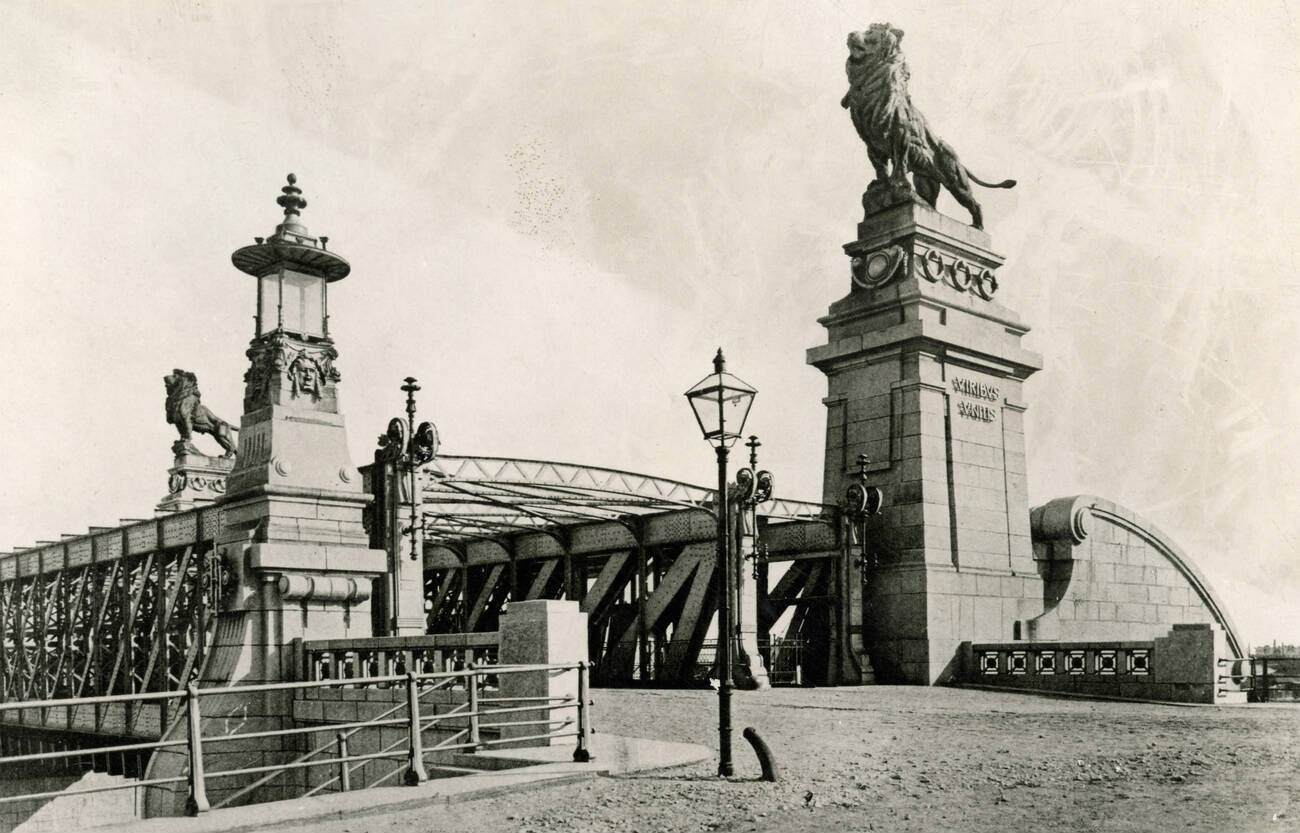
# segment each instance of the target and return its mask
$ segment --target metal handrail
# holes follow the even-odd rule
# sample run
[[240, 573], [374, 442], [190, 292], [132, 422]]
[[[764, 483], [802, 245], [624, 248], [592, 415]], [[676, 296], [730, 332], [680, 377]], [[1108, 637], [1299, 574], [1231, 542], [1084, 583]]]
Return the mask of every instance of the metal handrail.
[[[340, 774], [306, 792], [310, 796], [336, 781], [344, 791], [350, 789], [350, 773], [370, 760], [405, 757], [409, 763], [403, 780], [412, 785], [428, 780], [423, 757], [430, 752], [457, 749], [473, 750], [505, 743], [568, 737], [576, 738], [574, 761], [590, 761], [589, 666], [587, 662], [528, 665], [470, 665], [464, 670], [341, 679], [242, 685], [203, 689], [192, 683], [185, 690], [0, 704], [0, 712], [159, 700], [183, 700], [188, 728], [187, 738], [0, 757], [0, 765], [43, 760], [53, 760], [186, 746], [189, 760], [188, 774], [71, 791], [56, 791], [0, 797], [0, 805], [21, 801], [188, 782], [187, 814], [196, 815], [211, 809], [205, 791], [208, 779], [265, 774], [215, 805], [225, 806], [287, 771], [327, 765], [340, 767]], [[408, 697], [371, 720], [203, 737], [201, 703], [204, 696], [274, 691], [295, 691], [404, 681]], [[336, 738], [287, 763], [204, 773], [203, 744], [232, 740], [318, 734], [332, 731]], [[491, 676], [520, 673], [576, 671], [578, 675], [578, 696], [479, 698], [480, 682]], [[347, 751], [346, 739], [364, 728], [408, 724], [407, 751], [392, 751], [404, 741], [398, 741], [379, 752], [351, 756]], [[421, 717], [419, 706], [420, 698], [456, 680], [465, 680], [470, 702], [445, 713]], [[422, 733], [438, 722], [466, 720], [467, 726], [425, 752], [422, 746]], [[483, 740], [481, 730], [521, 726], [546, 726], [543, 733]], [[547, 711], [547, 718], [483, 723], [482, 718], [494, 715]], [[556, 719], [549, 713], [564, 709], [576, 709], [576, 716]], [[332, 746], [338, 748], [338, 756], [320, 760], [312, 759]], [[405, 718], [388, 717], [404, 707], [408, 712]], [[398, 768], [381, 777], [376, 784], [392, 778]], [[485, 708], [506, 703], [533, 703]], [[468, 741], [452, 743], [468, 733]]]

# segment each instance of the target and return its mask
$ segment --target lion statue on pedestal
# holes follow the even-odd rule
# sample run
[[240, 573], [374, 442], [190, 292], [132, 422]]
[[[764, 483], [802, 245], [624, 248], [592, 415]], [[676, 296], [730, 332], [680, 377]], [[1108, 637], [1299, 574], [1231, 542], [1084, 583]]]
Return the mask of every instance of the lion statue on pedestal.
[[[868, 214], [897, 203], [920, 198], [933, 209], [942, 185], [970, 212], [974, 228], [983, 228], [982, 210], [971, 192], [970, 181], [989, 188], [1014, 188], [1015, 179], [990, 184], [972, 175], [961, 163], [953, 149], [931, 131], [922, 113], [911, 103], [908, 85], [910, 74], [899, 45], [904, 33], [888, 24], [873, 24], [866, 30], [848, 35], [849, 56], [845, 65], [850, 87], [840, 104], [850, 112], [855, 128], [866, 146], [876, 177], [863, 196], [863, 205]], [[909, 172], [913, 174], [915, 192], [906, 179]]]
[[192, 433], [209, 434], [224, 449], [226, 458], [233, 458], [237, 452], [234, 437], [235, 429], [227, 422], [217, 417], [202, 403], [195, 374], [175, 368], [172, 373], [164, 377], [167, 394], [165, 408], [168, 423], [175, 425], [180, 435], [180, 444], [185, 452], [202, 454], [192, 443]]

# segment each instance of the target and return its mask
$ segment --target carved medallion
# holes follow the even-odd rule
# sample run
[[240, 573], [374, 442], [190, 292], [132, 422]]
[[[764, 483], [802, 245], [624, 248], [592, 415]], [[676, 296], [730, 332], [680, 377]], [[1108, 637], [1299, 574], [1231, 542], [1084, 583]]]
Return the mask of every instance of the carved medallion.
[[896, 276], [906, 272], [905, 265], [908, 256], [900, 246], [890, 246], [862, 256], [853, 257], [851, 263], [852, 279], [856, 285], [869, 289], [875, 289], [887, 284]]

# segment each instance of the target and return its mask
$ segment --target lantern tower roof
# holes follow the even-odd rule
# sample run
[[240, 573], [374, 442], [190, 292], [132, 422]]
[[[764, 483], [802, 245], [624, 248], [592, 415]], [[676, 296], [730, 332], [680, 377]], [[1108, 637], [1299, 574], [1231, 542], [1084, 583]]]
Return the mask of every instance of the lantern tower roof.
[[231, 256], [233, 265], [242, 272], [259, 278], [275, 271], [282, 265], [293, 270], [324, 278], [328, 282], [340, 280], [348, 275], [351, 267], [347, 260], [327, 249], [328, 237], [312, 237], [301, 221], [301, 212], [308, 204], [296, 184], [298, 178], [290, 172], [287, 177], [288, 184], [281, 188], [282, 194], [275, 202], [283, 208], [283, 220], [269, 238], [255, 238], [255, 244], [239, 248]]

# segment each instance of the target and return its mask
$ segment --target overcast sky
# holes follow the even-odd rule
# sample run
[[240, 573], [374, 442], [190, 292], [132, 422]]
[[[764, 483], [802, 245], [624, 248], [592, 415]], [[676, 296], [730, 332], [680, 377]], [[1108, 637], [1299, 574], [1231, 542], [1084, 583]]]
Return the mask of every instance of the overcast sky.
[[[994, 247], [1006, 256], [998, 296], [1034, 327], [1025, 342], [1046, 365], [1026, 386], [1030, 491], [1033, 502], [1089, 491], [1136, 509], [1180, 542], [1223, 597], [1247, 639], [1300, 641], [1300, 470], [1297, 243], [1300, 166], [1297, 25], [1284, 2], [1225, 7], [1088, 2], [704, 4], [157, 3], [0, 3], [0, 551], [150, 513], [164, 493], [174, 429], [164, 421], [162, 376], [175, 366], [197, 372], [207, 406], [237, 424], [256, 288], [229, 264], [230, 251], [274, 230], [284, 173], [296, 172], [309, 203], [302, 219], [354, 265], [351, 277], [332, 288], [330, 311], [355, 462], [367, 462], [379, 430], [402, 409], [401, 377], [422, 380], [421, 416], [438, 422], [447, 452], [586, 462], [708, 484], [713, 460], [680, 393], [706, 373], [720, 343], [734, 372], [761, 390], [750, 419], [783, 496], [820, 500], [825, 380], [803, 354], [826, 337], [816, 318], [850, 286], [842, 244], [853, 238], [869, 165], [840, 101], [847, 31], [885, 20], [904, 30], [914, 101], [982, 179], [1018, 178], [1016, 190], [981, 192]], [[945, 194], [941, 210], [966, 218]]]

